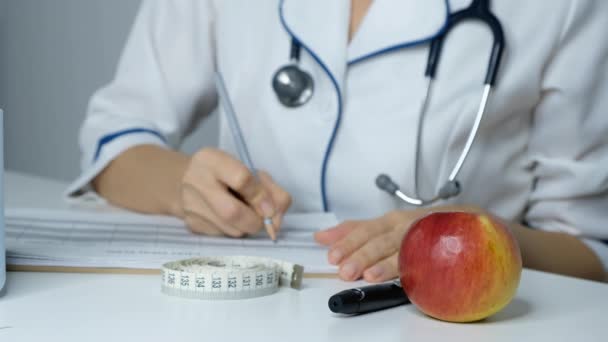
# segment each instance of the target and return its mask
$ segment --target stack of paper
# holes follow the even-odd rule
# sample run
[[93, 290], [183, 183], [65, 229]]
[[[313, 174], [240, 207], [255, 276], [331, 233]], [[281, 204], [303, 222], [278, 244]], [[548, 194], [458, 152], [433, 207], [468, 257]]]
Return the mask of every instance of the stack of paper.
[[175, 218], [143, 215], [115, 211], [97, 212], [75, 210], [6, 208], [6, 230], [7, 263], [12, 265], [54, 266], [158, 269], [164, 262], [200, 256], [245, 255], [270, 257], [285, 260], [303, 265], [307, 273], [326, 273], [335, 272], [335, 268], [327, 263], [326, 250], [314, 242], [313, 233], [317, 230], [335, 225], [337, 221], [333, 214], [303, 214], [286, 216], [277, 243], [273, 243], [263, 231], [257, 235], [241, 239], [202, 236], [191, 233], [183, 223]]

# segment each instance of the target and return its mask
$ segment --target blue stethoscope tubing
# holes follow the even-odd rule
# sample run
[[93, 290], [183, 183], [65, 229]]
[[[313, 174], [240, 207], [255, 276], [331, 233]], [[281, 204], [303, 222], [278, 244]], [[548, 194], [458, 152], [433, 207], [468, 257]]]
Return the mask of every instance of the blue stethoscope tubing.
[[[400, 190], [397, 184], [392, 181], [388, 175], [382, 174], [377, 177], [376, 185], [383, 190], [411, 205], [420, 206], [430, 205], [440, 200], [444, 200], [458, 195], [461, 190], [460, 184], [456, 179], [469, 153], [478, 131], [481, 120], [485, 114], [491, 91], [495, 85], [505, 47], [504, 33], [500, 22], [495, 15], [491, 12], [489, 0], [473, 0], [469, 7], [450, 14], [449, 0], [445, 0], [448, 14], [445, 25], [436, 36], [427, 39], [388, 48], [353, 61], [349, 65], [376, 56], [381, 53], [391, 52], [399, 49], [430, 42], [430, 46], [425, 75], [427, 82], [427, 87], [425, 96], [421, 106], [419, 119], [414, 172], [414, 192], [416, 196], [408, 196]], [[465, 146], [448, 179], [435, 196], [427, 199], [422, 199], [418, 192], [418, 169], [420, 157], [422, 130], [424, 119], [430, 99], [431, 90], [439, 63], [445, 38], [457, 25], [466, 21], [479, 21], [487, 25], [493, 34], [493, 42], [484, 84], [484, 90], [479, 108]], [[321, 175], [321, 191], [323, 210], [327, 212], [330, 208], [327, 197], [326, 175], [328, 162], [341, 121], [343, 102], [337, 81], [323, 61], [303, 42], [297, 37], [284, 20], [283, 11], [283, 0], [279, 4], [279, 14], [282, 25], [292, 38], [291, 55], [291, 64], [279, 70], [273, 80], [273, 87], [280, 101], [287, 107], [296, 107], [305, 104], [311, 96], [314, 84], [306, 72], [299, 69], [299, 49], [302, 48], [308, 52], [329, 77], [336, 90], [338, 98], [338, 114], [323, 160]], [[295, 99], [289, 103], [276, 86], [279, 72], [285, 69], [305, 82], [297, 83], [310, 86], [304, 100]], [[293, 88], [285, 87], [287, 93], [296, 94]], [[296, 75], [299, 71], [303, 75]], [[290, 86], [287, 82], [283, 86]]]

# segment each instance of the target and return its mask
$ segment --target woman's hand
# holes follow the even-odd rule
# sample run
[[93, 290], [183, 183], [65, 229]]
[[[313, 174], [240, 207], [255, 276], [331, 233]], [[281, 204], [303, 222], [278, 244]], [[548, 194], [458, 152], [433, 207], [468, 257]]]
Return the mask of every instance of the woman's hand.
[[192, 156], [183, 176], [181, 184], [181, 206], [179, 215], [183, 218], [192, 231], [208, 235], [225, 235], [233, 237], [241, 237], [247, 234], [255, 234], [263, 228], [263, 217], [272, 217], [275, 233], [280, 226], [283, 216], [291, 204], [291, 196], [277, 184], [272, 179], [267, 173], [259, 172], [259, 180], [249, 171], [245, 165], [231, 156], [217, 149], [208, 148], [203, 149]]
[[329, 246], [328, 259], [331, 264], [339, 266], [339, 275], [341, 279], [349, 281], [357, 280], [362, 277], [369, 282], [381, 282], [398, 277], [398, 256], [402, 240], [412, 223], [429, 213], [441, 211], [466, 211], [481, 212], [480, 208], [472, 207], [439, 206], [441, 207], [425, 208], [407, 211], [392, 211], [376, 219], [356, 221], [345, 221], [337, 226], [315, 234], [315, 239], [322, 245]]

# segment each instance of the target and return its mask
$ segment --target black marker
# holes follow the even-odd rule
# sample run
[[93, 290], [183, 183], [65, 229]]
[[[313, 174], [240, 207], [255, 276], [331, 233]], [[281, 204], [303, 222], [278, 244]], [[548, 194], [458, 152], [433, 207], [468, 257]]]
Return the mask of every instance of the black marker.
[[400, 283], [397, 279], [396, 281], [346, 290], [333, 295], [328, 302], [329, 307], [332, 312], [344, 314], [360, 314], [385, 309], [404, 304], [409, 303], [409, 300]]

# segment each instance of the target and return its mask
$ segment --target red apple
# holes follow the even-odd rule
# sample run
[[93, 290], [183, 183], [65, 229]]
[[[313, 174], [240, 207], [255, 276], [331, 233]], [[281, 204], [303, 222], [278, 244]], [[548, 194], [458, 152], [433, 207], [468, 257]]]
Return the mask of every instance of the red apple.
[[399, 269], [402, 286], [413, 304], [426, 314], [437, 319], [454, 322], [469, 322], [483, 319], [499, 311], [509, 303], [515, 294], [519, 283], [522, 266], [520, 250], [516, 240], [504, 222], [497, 218], [486, 215], [462, 212], [444, 212], [427, 215], [413, 224], [402, 241], [399, 258]]

